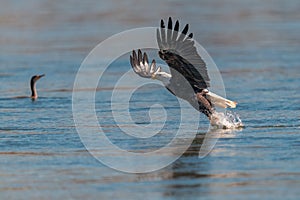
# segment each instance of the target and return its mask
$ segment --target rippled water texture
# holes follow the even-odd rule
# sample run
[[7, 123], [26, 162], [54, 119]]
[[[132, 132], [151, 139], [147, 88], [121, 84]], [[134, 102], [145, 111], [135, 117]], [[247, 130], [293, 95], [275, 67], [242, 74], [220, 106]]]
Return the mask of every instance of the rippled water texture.
[[[300, 25], [300, 2], [295, 0], [287, 1], [230, 0], [226, 1], [209, 0], [205, 1], [132, 1], [58, 1], [42, 0], [16, 1], [1, 1], [0, 14], [0, 94], [0, 199], [259, 199], [298, 199], [300, 195], [300, 141], [299, 137], [300, 123], [300, 56], [300, 41], [299, 37]], [[82, 144], [75, 128], [72, 113], [72, 89], [77, 70], [88, 53], [99, 43], [111, 35], [133, 28], [159, 25], [159, 20], [170, 16], [180, 19], [184, 23], [189, 23], [196, 40], [208, 51], [221, 71], [228, 98], [239, 103], [235, 111], [240, 117], [246, 128], [239, 130], [224, 130], [216, 136], [211, 132], [208, 142], [216, 142], [215, 138], [220, 137], [210, 154], [206, 156], [205, 146], [201, 147], [209, 122], [201, 115], [198, 133], [187, 151], [175, 162], [163, 169], [150, 174], [129, 174], [116, 171], [105, 166], [90, 155]], [[135, 152], [160, 148], [172, 139], [177, 128], [180, 113], [176, 99], [163, 88], [146, 86], [133, 95], [130, 107], [133, 120], [138, 124], [146, 126], [149, 122], [148, 108], [155, 102], [166, 103], [165, 111], [171, 115], [165, 125], [165, 134], [159, 134], [151, 142], [134, 139], [121, 133], [111, 117], [109, 105], [113, 84], [120, 76], [130, 68], [128, 53], [112, 64], [106, 74], [105, 78], [100, 81], [96, 94], [96, 110], [98, 118], [108, 137], [121, 148]], [[28, 81], [33, 74], [47, 74], [37, 84], [40, 98], [34, 102], [29, 99], [19, 99], [11, 97], [30, 94]], [[110, 156], [118, 161], [118, 156], [111, 152]], [[160, 112], [159, 107], [154, 107], [152, 112]], [[128, 127], [125, 117], [122, 126]], [[155, 119], [155, 123], [159, 123], [161, 119]], [[120, 88], [125, 92], [129, 88]], [[86, 93], [89, 89], [78, 92]]]

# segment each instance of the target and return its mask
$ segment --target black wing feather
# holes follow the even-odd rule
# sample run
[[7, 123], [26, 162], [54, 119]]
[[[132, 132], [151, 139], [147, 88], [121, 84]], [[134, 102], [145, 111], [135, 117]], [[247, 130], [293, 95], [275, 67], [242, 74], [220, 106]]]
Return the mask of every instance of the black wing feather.
[[[194, 44], [193, 35], [192, 33], [188, 34], [189, 25], [187, 23], [181, 33], [179, 31], [179, 22], [177, 21], [175, 22], [174, 31], [173, 28], [172, 20], [173, 19], [169, 18], [168, 23], [167, 30], [166, 30], [164, 21], [162, 19], [160, 29], [157, 29], [157, 41], [160, 49], [159, 56], [169, 65], [172, 76], [170, 82], [176, 82], [178, 78], [176, 75], [178, 76], [178, 73], [184, 76], [184, 77], [190, 84], [194, 89], [196, 93], [201, 89], [206, 88], [210, 86], [210, 81], [205, 63], [198, 53], [196, 48]], [[178, 71], [176, 73], [172, 70]]]

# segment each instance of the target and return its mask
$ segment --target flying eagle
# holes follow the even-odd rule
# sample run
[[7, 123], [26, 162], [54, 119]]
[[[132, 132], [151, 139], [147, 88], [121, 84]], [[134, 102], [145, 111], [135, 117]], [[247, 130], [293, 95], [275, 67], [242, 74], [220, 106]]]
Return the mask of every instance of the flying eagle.
[[206, 64], [198, 53], [194, 44], [193, 35], [192, 33], [188, 33], [189, 26], [187, 23], [180, 33], [179, 30], [179, 23], [177, 19], [173, 28], [172, 18], [169, 18], [168, 23], [166, 28], [164, 21], [161, 20], [160, 28], [157, 29], [157, 40], [159, 48], [159, 57], [167, 63], [170, 69], [170, 74], [162, 71], [160, 67], [156, 67], [156, 61], [154, 60], [149, 64], [147, 53], [142, 53], [140, 49], [136, 52], [134, 49], [130, 58], [130, 63], [135, 73], [142, 77], [156, 79], [162, 81], [166, 88], [173, 94], [189, 102], [193, 107], [207, 116], [212, 124], [213, 124], [214, 113], [216, 112], [214, 108], [217, 106], [224, 108], [228, 107], [235, 108], [237, 103], [233, 101], [224, 98], [209, 91], [208, 88], [210, 85], [210, 79], [208, 75]]

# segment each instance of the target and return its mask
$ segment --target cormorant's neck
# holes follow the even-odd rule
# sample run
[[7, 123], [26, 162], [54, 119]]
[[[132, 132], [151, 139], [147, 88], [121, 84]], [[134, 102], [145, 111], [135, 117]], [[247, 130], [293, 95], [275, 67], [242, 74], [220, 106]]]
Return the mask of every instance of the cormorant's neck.
[[35, 85], [35, 81], [33, 80], [32, 79], [30, 84], [31, 90], [31, 97], [32, 99], [36, 99], [38, 97]]

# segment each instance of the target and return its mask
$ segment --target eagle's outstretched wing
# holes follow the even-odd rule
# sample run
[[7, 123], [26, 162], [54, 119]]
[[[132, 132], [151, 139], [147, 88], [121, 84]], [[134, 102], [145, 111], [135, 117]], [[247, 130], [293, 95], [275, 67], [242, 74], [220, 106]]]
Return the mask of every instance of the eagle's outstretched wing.
[[[176, 83], [179, 78], [178, 73], [182, 75], [188, 81], [195, 91], [195, 92], [199, 92], [199, 90], [206, 88], [210, 86], [209, 81], [210, 81], [205, 63], [198, 53], [196, 48], [194, 45], [193, 35], [191, 32], [188, 36], [187, 34], [189, 26], [188, 23], [180, 33], [179, 30], [179, 24], [178, 20], [176, 21], [173, 30], [172, 20], [173, 19], [169, 18], [168, 25], [166, 29], [163, 19], [161, 22], [160, 27], [157, 31], [157, 40], [159, 48], [160, 48], [159, 55], [169, 66], [172, 77], [170, 81]], [[174, 72], [175, 69], [177, 73]]]

